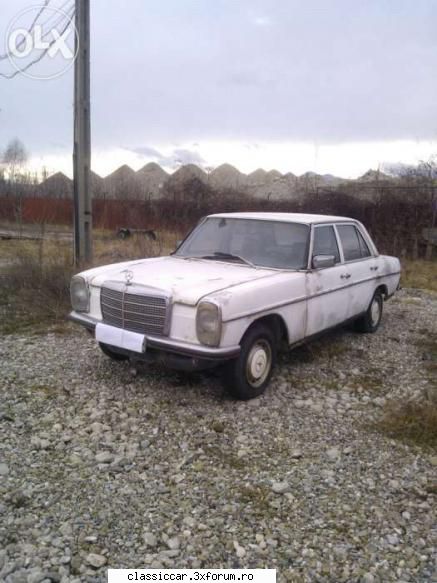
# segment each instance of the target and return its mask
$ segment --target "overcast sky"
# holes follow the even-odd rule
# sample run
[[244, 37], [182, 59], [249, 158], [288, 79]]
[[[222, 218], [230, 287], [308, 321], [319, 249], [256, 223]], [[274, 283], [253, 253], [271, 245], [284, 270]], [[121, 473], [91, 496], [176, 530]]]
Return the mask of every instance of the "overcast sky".
[[[437, 2], [433, 0], [196, 0], [92, 0], [92, 118], [93, 166], [103, 175], [126, 161], [136, 169], [151, 159], [173, 168], [177, 163], [193, 161], [210, 167], [227, 161], [247, 172], [260, 166], [299, 173], [311, 170], [353, 177], [382, 162], [413, 162], [437, 152]], [[45, 162], [51, 170], [61, 169], [71, 174], [73, 69], [53, 80], [35, 80], [19, 75], [10, 80], [0, 79], [0, 150], [12, 138], [18, 136], [31, 152], [34, 166]], [[0, 47], [10, 21], [20, 10], [36, 3], [28, 0], [2, 0], [0, 26]], [[0, 72], [8, 73], [13, 70], [6, 59], [0, 62]], [[52, 0], [51, 5], [69, 7], [70, 1]], [[48, 65], [41, 61], [34, 69], [42, 74]]]

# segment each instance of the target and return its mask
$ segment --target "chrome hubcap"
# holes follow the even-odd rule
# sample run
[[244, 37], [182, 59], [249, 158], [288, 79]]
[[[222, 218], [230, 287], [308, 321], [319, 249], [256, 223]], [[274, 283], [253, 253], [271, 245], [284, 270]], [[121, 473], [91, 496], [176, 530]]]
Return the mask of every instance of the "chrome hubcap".
[[381, 312], [380, 302], [375, 298], [372, 303], [370, 313], [371, 320], [372, 326], [374, 326], [378, 324], [380, 318]]
[[260, 339], [254, 345], [251, 349], [247, 358], [246, 375], [248, 383], [255, 388], [260, 387], [266, 379], [270, 371], [272, 359], [271, 349], [269, 343], [264, 340]]

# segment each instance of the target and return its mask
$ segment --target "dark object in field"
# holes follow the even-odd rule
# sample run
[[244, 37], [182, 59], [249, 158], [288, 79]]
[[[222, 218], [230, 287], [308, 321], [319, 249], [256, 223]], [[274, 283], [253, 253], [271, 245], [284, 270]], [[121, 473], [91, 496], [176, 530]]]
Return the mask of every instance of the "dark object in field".
[[129, 238], [132, 234], [144, 234], [145, 238], [146, 238], [152, 241], [157, 241], [157, 235], [154, 230], [140, 229], [124, 228], [120, 228], [117, 233], [117, 237], [121, 239], [125, 239]]

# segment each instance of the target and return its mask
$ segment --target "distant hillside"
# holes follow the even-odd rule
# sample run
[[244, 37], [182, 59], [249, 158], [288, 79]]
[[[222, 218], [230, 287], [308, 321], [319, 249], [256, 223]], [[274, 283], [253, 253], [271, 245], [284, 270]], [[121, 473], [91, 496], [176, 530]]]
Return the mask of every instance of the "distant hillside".
[[[206, 188], [225, 193], [232, 191], [262, 199], [277, 200], [298, 200], [309, 193], [329, 191], [346, 188], [355, 196], [366, 198], [374, 198], [378, 185], [383, 184], [396, 184], [397, 178], [379, 171], [370, 170], [355, 180], [348, 180], [329, 174], [322, 175], [312, 172], [307, 172], [298, 177], [291, 173], [282, 174], [276, 170], [267, 171], [260, 168], [246, 175], [230, 164], [222, 164], [208, 173], [196, 165], [192, 164], [182, 165], [170, 175], [158, 164], [151, 162], [136, 171], [127, 165], [123, 165], [110, 174], [103, 178], [92, 171], [91, 176], [91, 185], [94, 198], [101, 198], [127, 200], [156, 200], [172, 193], [176, 196], [184, 191], [184, 185], [194, 188]], [[38, 192], [43, 195], [55, 198], [71, 198], [73, 193], [72, 179], [59, 172], [52, 175], [39, 185]]]
[[369, 169], [367, 172], [357, 179], [357, 181], [362, 182], [379, 182], [384, 181], [388, 182], [394, 180], [393, 177], [378, 170]]
[[123, 165], [103, 179], [105, 194], [105, 198], [129, 199], [138, 198], [138, 194], [140, 183], [137, 177], [137, 173], [132, 168], [127, 165]]
[[140, 193], [141, 197], [150, 200], [156, 199], [162, 197], [162, 190], [169, 176], [162, 167], [155, 163], [148, 163], [136, 173], [138, 182], [141, 188]]
[[38, 194], [52, 198], [71, 198], [73, 195], [73, 181], [61, 172], [57, 172], [49, 177], [39, 185]]
[[208, 178], [204, 170], [194, 164], [187, 164], [179, 167], [174, 173], [169, 176], [168, 181], [169, 185], [173, 184], [178, 185], [186, 181], [196, 178], [206, 183]]
[[231, 165], [229, 164], [223, 164], [212, 170], [209, 176], [209, 182], [212, 187], [217, 188], [227, 188], [238, 189], [247, 185], [247, 176]]

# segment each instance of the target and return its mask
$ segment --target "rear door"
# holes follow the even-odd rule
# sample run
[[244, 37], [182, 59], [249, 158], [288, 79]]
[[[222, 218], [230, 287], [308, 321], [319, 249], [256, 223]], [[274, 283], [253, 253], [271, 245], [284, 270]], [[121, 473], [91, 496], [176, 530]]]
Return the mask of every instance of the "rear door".
[[376, 259], [371, 250], [370, 246], [356, 224], [337, 223], [336, 228], [337, 233], [348, 285], [348, 312], [347, 317], [351, 318], [360, 314], [366, 311], [369, 305], [376, 287], [376, 279], [378, 267]]
[[341, 253], [336, 231], [333, 224], [313, 225], [311, 252], [311, 263], [314, 256], [319, 255], [333, 255], [335, 259], [335, 266], [319, 269], [310, 269], [307, 273], [307, 294], [308, 300], [306, 336], [311, 336], [321, 331], [337, 325], [347, 319], [349, 311], [348, 295], [345, 289], [348, 279], [345, 274], [345, 267], [342, 263]]

